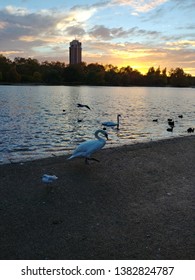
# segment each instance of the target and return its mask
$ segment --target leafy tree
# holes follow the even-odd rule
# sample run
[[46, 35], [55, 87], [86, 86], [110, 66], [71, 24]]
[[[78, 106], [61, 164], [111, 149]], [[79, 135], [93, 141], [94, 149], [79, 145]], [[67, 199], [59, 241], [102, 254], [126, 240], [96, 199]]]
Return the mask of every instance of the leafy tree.
[[86, 69], [87, 75], [87, 83], [91, 85], [104, 85], [105, 83], [105, 70], [104, 66], [97, 63], [92, 63], [88, 65]]
[[161, 71], [159, 66], [156, 70], [154, 67], [150, 67], [145, 75], [142, 75], [139, 71], [128, 66], [119, 68], [111, 64], [103, 65], [96, 63], [87, 64], [83, 62], [75, 65], [66, 65], [58, 61], [54, 61], [50, 62], [46, 61], [39, 63], [36, 59], [17, 57], [12, 61], [0, 54], [0, 82], [7, 82], [16, 83], [20, 82], [25, 83], [42, 83], [42, 82], [50, 84], [78, 84], [101, 85], [128, 86], [135, 86], [133, 85], [142, 86], [142, 85], [149, 86], [164, 86], [168, 85], [175, 86], [188, 86], [195, 85], [195, 77], [185, 73], [182, 68], [171, 69], [168, 76], [167, 73], [167, 69], [165, 68]]
[[8, 76], [7, 80], [12, 83], [19, 83], [21, 80], [21, 75], [17, 72], [16, 67], [14, 64], [9, 71], [7, 76]]
[[33, 73], [33, 82], [37, 83], [41, 83], [42, 81], [42, 74], [40, 72], [36, 71]]
[[0, 71], [2, 74], [2, 82], [6, 82], [7, 80], [7, 74], [9, 71], [12, 65], [12, 64], [11, 60], [8, 59], [4, 56], [0, 54]]
[[110, 64], [105, 66], [105, 81], [106, 85], [111, 85], [116, 86], [120, 85], [120, 81], [118, 71], [119, 73], [118, 67], [114, 66]]
[[191, 75], [185, 73], [183, 69], [181, 68], [177, 68], [175, 69], [171, 69], [169, 75], [170, 73], [170, 85], [177, 87], [183, 87], [190, 86], [191, 84]]

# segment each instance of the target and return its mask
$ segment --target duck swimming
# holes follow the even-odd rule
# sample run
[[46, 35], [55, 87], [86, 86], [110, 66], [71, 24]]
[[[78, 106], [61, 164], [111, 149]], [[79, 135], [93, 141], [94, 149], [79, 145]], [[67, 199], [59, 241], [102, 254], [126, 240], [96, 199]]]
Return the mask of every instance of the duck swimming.
[[189, 133], [193, 133], [194, 132], [194, 128], [191, 128], [191, 127], [187, 129], [188, 134]]

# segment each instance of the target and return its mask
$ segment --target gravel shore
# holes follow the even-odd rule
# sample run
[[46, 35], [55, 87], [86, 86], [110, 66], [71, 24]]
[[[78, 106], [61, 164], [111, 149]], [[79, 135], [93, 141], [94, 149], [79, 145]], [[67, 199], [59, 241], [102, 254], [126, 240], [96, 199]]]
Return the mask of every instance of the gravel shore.
[[[149, 259], [154, 260], [161, 259], [194, 259], [194, 219], [195, 153], [195, 135], [184, 137], [100, 150], [95, 156], [100, 162], [91, 162], [87, 166], [82, 159], [66, 160], [66, 156], [56, 157], [18, 164], [0, 165], [0, 195], [1, 199], [0, 206], [0, 259], [27, 260], [49, 259], [56, 260], [96, 260], [129, 259], [136, 260]], [[44, 174], [56, 175], [58, 179], [50, 184], [43, 183], [41, 179]]]

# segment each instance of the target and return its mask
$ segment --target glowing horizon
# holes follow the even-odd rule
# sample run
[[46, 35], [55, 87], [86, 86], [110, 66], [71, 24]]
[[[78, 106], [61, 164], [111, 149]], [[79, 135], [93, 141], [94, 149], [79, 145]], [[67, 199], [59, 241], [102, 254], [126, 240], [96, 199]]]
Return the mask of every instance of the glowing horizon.
[[46, 1], [47, 3], [40, 2], [35, 4], [34, 0], [22, 1], [24, 0], [10, 0], [7, 6], [7, 0], [1, 0], [0, 7], [0, 36], [1, 40], [0, 53], [11, 59], [18, 57], [30, 57], [42, 61], [46, 60], [51, 61], [58, 61], [69, 64], [69, 42], [76, 38], [82, 42], [83, 54], [82, 52], [83, 61], [87, 63], [99, 63], [104, 65], [109, 64], [119, 67], [129, 66], [143, 74], [147, 72], [150, 67], [170, 70], [178, 67], [183, 69], [187, 73], [195, 77], [195, 19], [193, 13], [195, 6], [195, 2], [192, 0], [183, 1], [173, 0], [145, 0], [141, 1], [129, 0], [109, 0], [111, 1], [93, 0], [89, 1], [73, 0], [69, 3], [64, 3], [64, 0], [58, 0], [57, 5], [55, 0]]

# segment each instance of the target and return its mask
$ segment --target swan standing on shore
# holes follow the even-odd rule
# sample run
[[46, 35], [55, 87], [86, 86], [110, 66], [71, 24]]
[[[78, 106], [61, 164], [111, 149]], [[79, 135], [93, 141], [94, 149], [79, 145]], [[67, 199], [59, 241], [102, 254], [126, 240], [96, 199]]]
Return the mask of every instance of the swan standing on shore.
[[119, 118], [122, 116], [119, 114], [117, 114], [117, 123], [109, 121], [107, 122], [103, 122], [102, 124], [103, 126], [112, 127], [117, 126], [117, 129], [119, 129]]
[[95, 133], [95, 138], [96, 136], [97, 140], [89, 140], [82, 143], [76, 148], [72, 155], [67, 159], [69, 160], [74, 158], [81, 157], [85, 158], [85, 163], [89, 164], [88, 163], [88, 160], [100, 161], [96, 159], [91, 157], [91, 155], [95, 152], [99, 150], [106, 144], [106, 140], [100, 137], [99, 134], [101, 134], [108, 139], [108, 135], [106, 131], [102, 130], [97, 130]]

